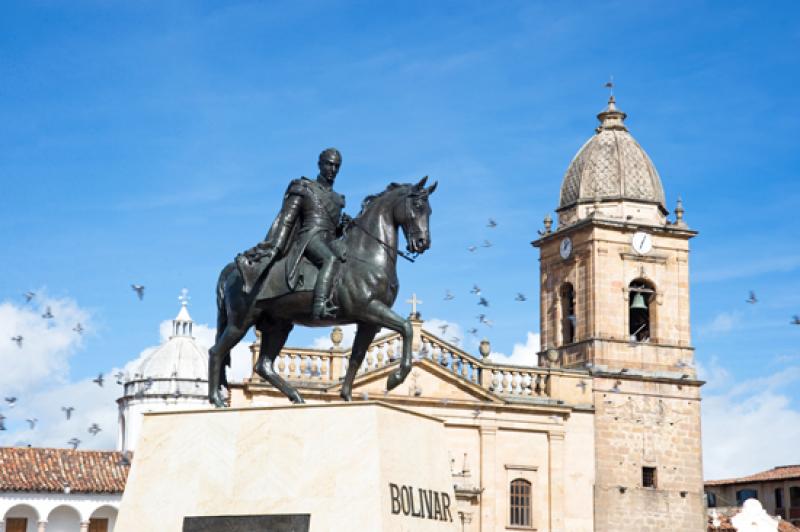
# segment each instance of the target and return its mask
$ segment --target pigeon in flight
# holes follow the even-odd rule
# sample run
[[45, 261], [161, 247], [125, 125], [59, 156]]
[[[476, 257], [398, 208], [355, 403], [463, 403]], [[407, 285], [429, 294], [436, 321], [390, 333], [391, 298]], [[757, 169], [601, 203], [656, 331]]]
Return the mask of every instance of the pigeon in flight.
[[478, 330], [477, 328], [473, 327], [467, 330], [468, 333], [474, 336], [477, 336]]
[[63, 412], [64, 411], [67, 421], [71, 419], [72, 412], [76, 409], [74, 407], [70, 406], [63, 406], [61, 408]]
[[102, 373], [99, 373], [97, 377], [91, 381], [97, 384], [99, 385], [97, 386], [103, 387], [104, 379]]
[[145, 288], [145, 286], [136, 284], [132, 284], [131, 287], [134, 292], [136, 292], [137, 296], [138, 296], [139, 300], [143, 300]]
[[16, 343], [19, 348], [22, 348], [23, 340], [23, 336], [19, 335], [12, 337], [11, 340]]
[[461, 340], [459, 337], [455, 337], [455, 336], [450, 338], [450, 342], [453, 344], [458, 345], [460, 344]]
[[477, 317], [480, 323], [484, 324], [490, 327], [492, 326], [492, 322], [491, 321], [487, 319], [485, 314], [481, 314], [477, 316]]
[[481, 289], [477, 286], [479, 285], [474, 284], [472, 289], [471, 289], [470, 293], [473, 294], [480, 296], [481, 294]]
[[29, 418], [25, 420], [27, 421], [29, 425], [31, 430], [33, 430], [35, 427], [38, 420], [37, 418]]
[[93, 436], [95, 436], [102, 430], [98, 424], [96, 423], [92, 423], [90, 427], [88, 428], [88, 432]]
[[749, 296], [746, 302], [750, 304], [756, 304], [758, 300], [754, 291], [749, 291]]
[[479, 305], [486, 307], [490, 306], [489, 305], [489, 302], [484, 297], [480, 297], [478, 304]]
[[444, 325], [440, 325], [439, 328], [440, 330], [442, 335], [445, 335], [449, 326], [449, 324], [442, 324]]
[[5, 426], [4, 422], [6, 418], [1, 412], [0, 414], [0, 431], [4, 431], [7, 430]]
[[446, 301], [448, 301], [454, 299], [455, 296], [453, 295], [449, 289], [445, 291], [447, 292], [446, 293], [444, 299]]
[[470, 245], [467, 249], [469, 250], [467, 251], [473, 252], [477, 250], [477, 246], [473, 245]]
[[28, 303], [34, 298], [36, 294], [34, 292], [30, 291], [29, 291], [24, 294], [24, 296], [26, 301], [24, 302]]
[[45, 312], [42, 314], [42, 318], [47, 319], [53, 319], [54, 317], [53, 313], [52, 315], [51, 307], [49, 306], [47, 306]]
[[527, 300], [527, 297], [523, 294], [518, 292], [515, 298], [515, 301], [522, 302], [523, 302]]
[[489, 218], [487, 225], [488, 228], [496, 228], [497, 226], [497, 224], [495, 220], [491, 218]]
[[791, 323], [791, 324], [796, 325], [800, 325], [800, 316], [796, 315], [794, 315], [792, 320]]
[[74, 437], [68, 441], [67, 444], [72, 446], [73, 450], [76, 450], [79, 445], [80, 445], [81, 441], [81, 440], [75, 437]]
[[6, 397], [4, 398], [7, 403], [8, 403], [9, 407], [9, 408], [13, 408], [16, 404], [17, 400], [17, 397], [12, 397]]
[[80, 323], [77, 323], [75, 327], [72, 330], [77, 333], [81, 335], [84, 331], [84, 329]]
[[488, 240], [484, 240], [482, 247], [487, 248], [488, 248], [492, 247], [492, 243]]

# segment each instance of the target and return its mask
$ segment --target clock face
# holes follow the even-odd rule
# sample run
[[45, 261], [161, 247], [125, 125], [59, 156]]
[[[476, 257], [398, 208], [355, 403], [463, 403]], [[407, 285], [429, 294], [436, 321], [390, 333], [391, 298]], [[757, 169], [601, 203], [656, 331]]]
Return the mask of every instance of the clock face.
[[632, 238], [632, 246], [635, 252], [642, 255], [646, 254], [650, 252], [652, 248], [652, 238], [650, 234], [643, 232], [636, 232]]
[[570, 238], [566, 237], [561, 241], [560, 248], [560, 254], [563, 259], [566, 259], [570, 257], [572, 250], [572, 242]]

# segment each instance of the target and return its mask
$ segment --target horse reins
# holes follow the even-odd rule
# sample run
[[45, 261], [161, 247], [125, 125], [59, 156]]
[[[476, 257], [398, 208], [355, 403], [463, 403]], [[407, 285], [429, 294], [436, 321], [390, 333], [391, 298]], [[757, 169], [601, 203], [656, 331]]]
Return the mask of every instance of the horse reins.
[[383, 246], [389, 253], [390, 258], [392, 256], [392, 252], [402, 257], [412, 263], [414, 263], [416, 259], [421, 253], [416, 252], [407, 254], [399, 249], [393, 249], [385, 242], [381, 239], [375, 236], [358, 223], [356, 219], [352, 219], [350, 223], [353, 226], [359, 229]]

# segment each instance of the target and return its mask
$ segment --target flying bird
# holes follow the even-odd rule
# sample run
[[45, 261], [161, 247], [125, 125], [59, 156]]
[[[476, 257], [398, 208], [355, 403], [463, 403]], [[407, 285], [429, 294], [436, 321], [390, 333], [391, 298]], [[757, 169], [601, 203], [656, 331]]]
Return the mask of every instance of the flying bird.
[[22, 348], [23, 340], [23, 336], [19, 335], [12, 337], [11, 340], [16, 343], [19, 348]]
[[758, 300], [754, 291], [751, 290], [749, 293], [749, 298], [745, 301], [750, 304], [756, 304]]
[[4, 431], [7, 430], [5, 426], [4, 422], [6, 418], [1, 412], [0, 414], [0, 431]]
[[582, 380], [580, 380], [579, 383], [576, 384], [576, 387], [580, 387], [582, 391], [582, 392], [586, 390], [587, 385], [586, 381]]
[[13, 408], [15, 405], [17, 401], [17, 397], [12, 397], [6, 397], [4, 398], [7, 403], [8, 403], [9, 407], [9, 408]]
[[30, 291], [29, 291], [24, 294], [24, 296], [26, 301], [24, 302], [28, 303], [34, 298], [36, 294], [34, 292]]
[[80, 323], [77, 323], [75, 327], [72, 330], [77, 333], [81, 335], [84, 331], [84, 329]]
[[76, 409], [75, 408], [71, 406], [62, 406], [61, 408], [63, 412], [64, 411], [67, 420], [71, 419], [72, 412]]
[[481, 289], [477, 286], [479, 285], [474, 284], [472, 289], [471, 289], [470, 293], [473, 294], [480, 296], [481, 294]]
[[477, 246], [473, 245], [470, 245], [467, 249], [469, 250], [467, 251], [473, 252], [477, 250]]
[[479, 305], [486, 307], [490, 306], [489, 305], [489, 302], [484, 297], [480, 297], [478, 304]]
[[455, 337], [455, 336], [450, 338], [450, 342], [457, 345], [460, 344], [461, 340], [459, 337]]
[[74, 437], [68, 441], [67, 444], [72, 446], [73, 450], [76, 450], [79, 445], [80, 445], [81, 441], [81, 440], [75, 437]]
[[35, 427], [38, 420], [37, 418], [29, 418], [25, 420], [27, 421], [29, 425], [31, 430], [33, 430]]
[[448, 301], [454, 299], [455, 296], [453, 295], [449, 289], [445, 291], [447, 292], [446, 293], [444, 299], [446, 301]]
[[488, 248], [492, 247], [492, 243], [488, 240], [484, 240], [482, 246], [482, 247], [487, 248]]
[[485, 314], [479, 314], [477, 317], [480, 323], [484, 324], [490, 327], [492, 326], [492, 321], [487, 319]]
[[468, 330], [467, 332], [472, 335], [476, 336], [478, 332], [478, 329], [474, 327], [473, 327], [469, 329]]
[[88, 432], [93, 436], [95, 436], [102, 430], [98, 424], [96, 423], [92, 423], [90, 427], [88, 428]]
[[794, 315], [792, 320], [791, 323], [791, 324], [796, 325], [800, 325], [800, 316], [796, 315]]
[[97, 384], [99, 385], [97, 386], [103, 387], [104, 379], [102, 373], [99, 373], [97, 377], [91, 381]]
[[47, 306], [45, 312], [42, 314], [42, 318], [47, 319], [53, 319], [54, 317], [53, 313], [52, 315], [51, 307], [49, 306]]
[[442, 335], [446, 334], [449, 324], [442, 324], [444, 325], [440, 325], [439, 328], [440, 330]]
[[489, 218], [487, 225], [487, 227], [492, 228], [496, 228], [497, 226], [497, 224], [495, 220], [491, 218]]
[[522, 302], [527, 301], [527, 297], [523, 294], [518, 292], [515, 298], [515, 301]]
[[145, 288], [145, 286], [136, 284], [132, 284], [131, 287], [134, 292], [136, 292], [137, 296], [138, 296], [139, 300], [143, 300]]

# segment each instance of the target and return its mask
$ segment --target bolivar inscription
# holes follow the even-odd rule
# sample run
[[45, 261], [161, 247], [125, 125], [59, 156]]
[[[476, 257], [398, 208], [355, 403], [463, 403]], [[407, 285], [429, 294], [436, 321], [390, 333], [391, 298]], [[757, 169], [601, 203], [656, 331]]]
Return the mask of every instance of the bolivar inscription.
[[400, 514], [419, 518], [452, 522], [450, 507], [451, 501], [448, 493], [428, 489], [416, 488], [409, 486], [399, 486], [393, 483], [389, 483], [392, 514]]

